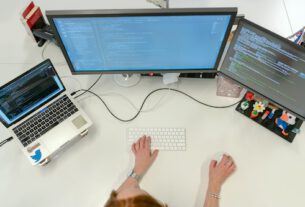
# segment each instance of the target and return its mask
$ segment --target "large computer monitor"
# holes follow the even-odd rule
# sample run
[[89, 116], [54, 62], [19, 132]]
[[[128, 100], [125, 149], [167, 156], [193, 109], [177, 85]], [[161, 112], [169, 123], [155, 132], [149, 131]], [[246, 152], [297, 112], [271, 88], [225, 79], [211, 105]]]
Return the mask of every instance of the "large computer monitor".
[[270, 31], [247, 20], [241, 20], [220, 69], [221, 73], [238, 82], [254, 92], [259, 94], [265, 97], [281, 107], [293, 113], [305, 121], [305, 98], [304, 94], [305, 84], [305, 48], [302, 47]]
[[46, 11], [46, 15], [54, 31], [58, 42], [73, 74], [108, 73], [144, 73], [153, 72], [157, 73], [162, 72], [216, 72], [220, 59], [237, 12], [237, 8], [199, 8], [197, 9], [143, 9], [121, 10], [86, 10], [64, 11]]

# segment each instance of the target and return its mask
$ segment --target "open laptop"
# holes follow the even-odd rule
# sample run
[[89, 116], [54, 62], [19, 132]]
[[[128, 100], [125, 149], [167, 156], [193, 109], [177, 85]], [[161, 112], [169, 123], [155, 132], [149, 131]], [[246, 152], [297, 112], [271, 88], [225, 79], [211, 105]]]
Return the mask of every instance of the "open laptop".
[[12, 135], [19, 144], [25, 154], [33, 165], [39, 164], [42, 165], [48, 162], [48, 160], [68, 143], [80, 135], [85, 135], [92, 123], [90, 119], [66, 91], [64, 86], [56, 72], [49, 58], [8, 83], [0, 87], [0, 120], [10, 131]]

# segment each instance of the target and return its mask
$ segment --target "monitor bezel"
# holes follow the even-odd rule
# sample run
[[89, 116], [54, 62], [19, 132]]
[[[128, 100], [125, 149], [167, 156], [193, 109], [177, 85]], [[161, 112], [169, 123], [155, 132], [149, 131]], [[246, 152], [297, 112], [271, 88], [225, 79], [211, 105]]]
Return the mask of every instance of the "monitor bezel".
[[63, 90], [58, 93], [45, 102], [40, 104], [36, 107], [31, 110], [27, 113], [17, 119], [11, 123], [9, 124], [5, 122], [6, 121], [1, 119], [3, 118], [0, 118], [0, 122], [7, 128], [8, 128], [13, 125], [25, 118], [32, 113], [48, 102], [52, 101], [53, 100], [61, 94], [66, 91], [66, 89], [55, 68], [50, 59], [47, 59], [42, 62], [36, 65], [30, 69], [16, 77], [5, 84], [1, 86], [0, 85], [0, 90], [12, 83], [16, 81], [20, 78], [30, 73], [41, 66], [42, 65], [48, 62], [52, 67], [52, 68], [59, 80], [63, 87]]
[[[72, 74], [74, 75], [79, 74], [98, 74], [102, 73], [109, 74], [136, 73], [178, 73], [176, 72], [185, 73], [216, 73], [218, 69], [220, 62], [222, 56], [230, 33], [237, 14], [237, 7], [229, 7], [227, 8], [198, 8], [176, 9], [126, 9], [104, 10], [52, 10], [46, 11], [46, 15], [53, 31], [54, 31], [56, 39], [67, 62]], [[103, 17], [144, 16], [173, 16], [176, 15], [230, 15], [230, 20], [222, 43], [218, 54], [216, 60], [214, 68], [200, 69], [185, 69], [163, 70], [157, 69], [155, 70], [151, 69], [124, 70], [120, 70], [78, 71], [75, 70], [60, 36], [56, 27], [53, 20], [55, 18], [94, 17]]]
[[[246, 19], [241, 19], [239, 22], [237, 29], [234, 34], [238, 33], [239, 34], [243, 24], [248, 24], [251, 26], [255, 27], [255, 28], [272, 36], [279, 39], [281, 41], [288, 44], [294, 48], [294, 49], [299, 50], [305, 53], [305, 48], [299, 45], [298, 45], [291, 41], [267, 29], [253, 22]], [[232, 80], [243, 86], [247, 89], [254, 93], [258, 94], [264, 98], [268, 99], [269, 100], [274, 104], [281, 108], [286, 110], [290, 112], [299, 118], [304, 121], [305, 120], [305, 116], [299, 114], [281, 104], [277, 101], [276, 101], [257, 91], [253, 88], [249, 87], [232, 77], [228, 74], [222, 72], [227, 70], [222, 69], [222, 64], [220, 67], [219, 73]], [[231, 42], [235, 42], [238, 35], [234, 35], [234, 36]], [[231, 48], [232, 50], [233, 45], [231, 43], [228, 48], [227, 53]]]

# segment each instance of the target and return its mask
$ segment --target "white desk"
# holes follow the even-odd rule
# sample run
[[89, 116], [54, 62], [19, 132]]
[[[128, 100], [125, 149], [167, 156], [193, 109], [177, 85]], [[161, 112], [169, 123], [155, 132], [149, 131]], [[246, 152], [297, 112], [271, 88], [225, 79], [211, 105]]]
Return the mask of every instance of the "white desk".
[[296, 32], [305, 26], [305, 20], [304, 22], [305, 17], [305, 13], [303, 9], [305, 5], [305, 2], [301, 0], [285, 0], [285, 3], [290, 21], [291, 21], [291, 25], [293, 32]]
[[[304, 132], [297, 136], [292, 144], [286, 142], [272, 133], [236, 112], [234, 108], [224, 109], [212, 109], [204, 107], [179, 94], [161, 92], [152, 96], [147, 103], [147, 109], [152, 106], [165, 94], [164, 100], [151, 112], [142, 113], [136, 120], [130, 123], [122, 123], [112, 118], [101, 103], [94, 96], [79, 102], [95, 123], [88, 137], [77, 143], [46, 167], [32, 167], [13, 141], [0, 148], [0, 194], [1, 206], [10, 207], [28, 206], [61, 207], [73, 206], [78, 207], [88, 206], [93, 207], [102, 206], [108, 197], [111, 190], [120, 184], [131, 168], [132, 158], [130, 151], [126, 147], [125, 135], [127, 126], [181, 126], [187, 128], [187, 152], [162, 152], [142, 182], [142, 187], [158, 198], [163, 200], [173, 207], [202, 206], [207, 181], [208, 163], [212, 155], [219, 151], [229, 152], [235, 158], [238, 168], [236, 172], [225, 184], [222, 193], [221, 206], [247, 207], [266, 206], [271, 207], [302, 206], [305, 181], [305, 136]], [[14, 12], [9, 14], [5, 9], [6, 19], [0, 18], [4, 25], [17, 32], [13, 35], [5, 30], [4, 37], [0, 39], [0, 65], [1, 69], [0, 84], [4, 83], [18, 74], [41, 61], [40, 50], [29, 39], [16, 19], [19, 9], [17, 0], [15, 3], [7, 3], [8, 8], [12, 8]], [[109, 95], [104, 97], [115, 113], [124, 118], [130, 117], [136, 112], [123, 98], [108, 93], [112, 92], [125, 95], [138, 106], [149, 91], [163, 86], [159, 78], [143, 78], [139, 84], [132, 88], [121, 88], [115, 85], [111, 77], [106, 74], [93, 90], [99, 93]], [[215, 80], [184, 79], [179, 84], [179, 88], [206, 102], [217, 105], [226, 105], [237, 100], [215, 96], [216, 86]], [[75, 76], [63, 79], [68, 89], [74, 91], [80, 87], [87, 88], [98, 76]], [[45, 52], [45, 56], [51, 58], [61, 76], [69, 75], [69, 69], [61, 64], [63, 58], [56, 46], [50, 45]], [[282, 21], [273, 22], [273, 28], [284, 34], [290, 34], [286, 22], [285, 16], [281, 15]], [[259, 20], [265, 15], [282, 14], [282, 5], [266, 13], [264, 8], [257, 16]], [[52, 6], [42, 1], [35, 1], [46, 9], [60, 8], [58, 0]], [[248, 17], [248, 12], [254, 16], [255, 12], [242, 1], [236, 1], [243, 5], [243, 11]], [[144, 8], [152, 6], [139, 0], [127, 1]], [[258, 1], [255, 5], [259, 9], [276, 1]], [[0, 128], [1, 140], [9, 135], [2, 125]], [[73, 8], [82, 7], [85, 3], [73, 3]], [[103, 7], [111, 8], [112, 4], [108, 3], [100, 3]], [[90, 7], [96, 2], [86, 1]], [[131, 6], [122, 2], [121, 7]], [[286, 31], [280, 29], [283, 24]], [[113, 4], [113, 8], [120, 7]], [[272, 25], [266, 21], [266, 25]], [[70, 4], [66, 3], [65, 8]]]

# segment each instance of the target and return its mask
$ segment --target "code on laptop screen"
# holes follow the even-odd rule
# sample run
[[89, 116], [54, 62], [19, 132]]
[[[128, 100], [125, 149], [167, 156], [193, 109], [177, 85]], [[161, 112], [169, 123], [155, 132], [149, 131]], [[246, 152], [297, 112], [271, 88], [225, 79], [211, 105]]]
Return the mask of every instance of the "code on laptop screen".
[[52, 65], [48, 61], [38, 67], [23, 75], [22, 75], [8, 84], [0, 88], [0, 116], [2, 120], [7, 124], [12, 124], [13, 122], [26, 115], [30, 112], [43, 104], [62, 91], [64, 88], [54, 70]]

